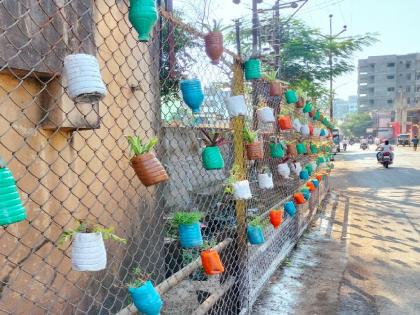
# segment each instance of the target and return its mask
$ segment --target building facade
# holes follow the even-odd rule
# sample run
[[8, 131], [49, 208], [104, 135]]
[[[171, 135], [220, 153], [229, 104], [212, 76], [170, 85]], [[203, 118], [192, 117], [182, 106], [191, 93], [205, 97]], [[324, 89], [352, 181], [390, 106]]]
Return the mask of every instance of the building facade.
[[343, 120], [348, 114], [357, 112], [358, 110], [358, 100], [357, 102], [358, 97], [355, 95], [353, 96], [349, 96], [347, 100], [342, 99], [338, 98], [334, 100], [334, 118], [339, 120]]
[[392, 110], [404, 102], [408, 108], [413, 108], [420, 107], [420, 53], [412, 53], [414, 54], [397, 55], [371, 56], [366, 59], [360, 59], [358, 63], [358, 105], [359, 111], [371, 112], [380, 110], [385, 111]]

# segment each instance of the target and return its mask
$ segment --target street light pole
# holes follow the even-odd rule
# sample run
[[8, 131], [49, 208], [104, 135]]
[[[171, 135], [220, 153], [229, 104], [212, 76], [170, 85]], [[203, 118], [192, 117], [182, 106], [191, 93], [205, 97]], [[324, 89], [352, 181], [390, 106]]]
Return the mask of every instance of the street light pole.
[[342, 30], [338, 33], [335, 35], [333, 35], [332, 22], [333, 15], [331, 13], [329, 16], [330, 27], [330, 31], [329, 36], [325, 36], [321, 35], [323, 37], [328, 39], [329, 45], [329, 76], [330, 83], [329, 96], [330, 117], [332, 121], [334, 115], [333, 104], [333, 98], [334, 100], [333, 93], [333, 55], [332, 46], [333, 40], [347, 30], [347, 26], [345, 25], [344, 25]]

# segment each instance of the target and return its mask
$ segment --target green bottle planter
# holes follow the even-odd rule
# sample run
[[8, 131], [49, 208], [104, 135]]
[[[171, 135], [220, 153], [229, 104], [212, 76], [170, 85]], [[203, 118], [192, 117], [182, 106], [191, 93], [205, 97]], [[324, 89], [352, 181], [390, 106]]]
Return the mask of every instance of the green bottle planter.
[[224, 167], [224, 161], [220, 151], [220, 148], [217, 146], [213, 146], [211, 147], [207, 147], [203, 149], [202, 154], [202, 161], [204, 169], [209, 170], [214, 170], [223, 169]]
[[324, 117], [322, 120], [322, 124], [327, 127], [331, 124], [330, 123], [328, 119], [329, 118]]
[[312, 104], [309, 102], [307, 102], [304, 107], [303, 109], [303, 113], [307, 113], [311, 112], [312, 108]]
[[313, 173], [313, 168], [311, 164], [307, 164], [306, 166], [305, 164], [305, 168], [308, 172], [309, 176]]
[[316, 154], [318, 153], [318, 149], [316, 145], [312, 144], [310, 146], [311, 154]]
[[250, 59], [244, 63], [244, 67], [245, 77], [246, 80], [257, 80], [261, 78], [262, 77], [261, 70], [261, 61], [258, 59]]
[[281, 143], [270, 143], [269, 146], [270, 150], [270, 154], [272, 158], [283, 158], [285, 154], [284, 153], [283, 147]]
[[134, 28], [139, 34], [138, 38], [140, 42], [145, 42], [149, 41], [151, 32], [158, 19], [156, 4], [156, 0], [130, 0], [129, 19]]
[[318, 166], [322, 164], [323, 163], [325, 163], [325, 158], [321, 156], [322, 157], [318, 157], [317, 162], [317, 164]]
[[317, 110], [313, 118], [315, 121], [320, 121], [321, 115], [320, 111], [318, 110]]
[[303, 143], [300, 143], [296, 144], [296, 149], [298, 154], [303, 154], [307, 153], [305, 145]]
[[286, 102], [289, 104], [296, 103], [298, 101], [298, 97], [296, 91], [294, 90], [287, 90], [285, 93]]
[[26, 219], [26, 213], [21, 201], [13, 176], [9, 169], [6, 167], [2, 167], [0, 170], [0, 225], [8, 225], [14, 223], [19, 222]]

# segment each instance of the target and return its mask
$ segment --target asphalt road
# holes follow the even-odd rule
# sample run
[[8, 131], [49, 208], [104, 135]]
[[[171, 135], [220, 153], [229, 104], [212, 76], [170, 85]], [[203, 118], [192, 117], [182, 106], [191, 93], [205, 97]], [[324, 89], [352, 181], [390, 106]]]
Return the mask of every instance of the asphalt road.
[[414, 152], [408, 148], [397, 148], [395, 162], [388, 170], [376, 163], [374, 151], [360, 151], [355, 144], [347, 152], [337, 155], [332, 180], [334, 189], [324, 212], [320, 214], [313, 226], [298, 245], [297, 249], [272, 278], [269, 285], [261, 295], [252, 314], [359, 314], [396, 314], [401, 315], [420, 314], [420, 152]]

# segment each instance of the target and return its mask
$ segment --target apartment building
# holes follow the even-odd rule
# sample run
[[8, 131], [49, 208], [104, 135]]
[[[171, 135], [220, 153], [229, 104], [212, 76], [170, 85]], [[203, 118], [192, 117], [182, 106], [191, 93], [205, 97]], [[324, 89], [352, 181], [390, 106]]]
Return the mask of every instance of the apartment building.
[[420, 53], [411, 53], [413, 54], [399, 55], [369, 56], [368, 58], [359, 60], [358, 65], [358, 107], [361, 112], [366, 111], [371, 112], [378, 111], [392, 111], [396, 107], [396, 103], [403, 101], [408, 108], [413, 108], [420, 107]]

